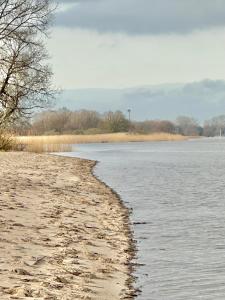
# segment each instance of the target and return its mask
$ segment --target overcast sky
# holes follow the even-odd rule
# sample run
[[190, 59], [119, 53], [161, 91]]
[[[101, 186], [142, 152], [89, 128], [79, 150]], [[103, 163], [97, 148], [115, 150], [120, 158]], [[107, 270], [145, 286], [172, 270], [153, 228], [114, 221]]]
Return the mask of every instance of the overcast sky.
[[56, 16], [51, 38], [48, 43], [55, 77], [55, 85], [65, 89], [88, 88], [122, 88], [151, 85], [155, 84], [199, 81], [206, 78], [213, 79], [225, 79], [225, 0], [82, 0], [61, 1]]

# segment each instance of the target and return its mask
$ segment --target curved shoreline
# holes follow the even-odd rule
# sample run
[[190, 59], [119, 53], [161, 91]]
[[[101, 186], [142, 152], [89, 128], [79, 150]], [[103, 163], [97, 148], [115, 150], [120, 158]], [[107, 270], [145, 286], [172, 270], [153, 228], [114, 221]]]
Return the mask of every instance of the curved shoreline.
[[17, 152], [13, 153], [0, 153], [1, 162], [0, 167], [0, 225], [1, 233], [0, 246], [1, 250], [0, 269], [0, 296], [1, 300], [30, 298], [31, 299], [71, 300], [77, 299], [100, 300], [134, 299], [136, 292], [133, 287], [134, 278], [132, 274], [133, 269], [131, 261], [135, 254], [135, 246], [129, 220], [129, 212], [118, 195], [109, 187], [94, 175], [93, 170], [96, 162], [88, 160], [51, 155]]
[[128, 290], [127, 294], [125, 299], [134, 299], [140, 291], [134, 288], [135, 277], [134, 274], [134, 266], [132, 262], [136, 257], [137, 250], [136, 243], [131, 226], [132, 228], [130, 217], [130, 213], [129, 208], [125, 205], [123, 200], [119, 194], [105, 182], [97, 176], [94, 172], [95, 167], [101, 162], [97, 161], [94, 161], [94, 164], [91, 170], [91, 173], [93, 177], [94, 177], [102, 184], [108, 189], [110, 190], [112, 194], [116, 197], [122, 210], [125, 212], [124, 215], [124, 225], [126, 228], [125, 234], [126, 234], [129, 240], [129, 248], [127, 252], [129, 253], [129, 256], [127, 264], [129, 271], [129, 277], [126, 283]]

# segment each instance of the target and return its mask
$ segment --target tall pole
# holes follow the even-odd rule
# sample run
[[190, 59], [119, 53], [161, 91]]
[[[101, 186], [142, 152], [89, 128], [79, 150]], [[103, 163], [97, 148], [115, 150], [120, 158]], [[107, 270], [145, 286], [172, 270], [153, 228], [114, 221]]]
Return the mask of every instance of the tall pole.
[[129, 133], [131, 129], [131, 109], [126, 110], [128, 111], [129, 127]]
[[131, 109], [128, 109], [128, 112], [129, 122], [130, 124], [131, 118]]

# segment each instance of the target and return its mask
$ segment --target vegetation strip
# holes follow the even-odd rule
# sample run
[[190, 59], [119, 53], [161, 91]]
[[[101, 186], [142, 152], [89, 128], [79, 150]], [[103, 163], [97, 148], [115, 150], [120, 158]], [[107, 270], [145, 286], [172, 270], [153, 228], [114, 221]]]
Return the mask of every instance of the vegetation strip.
[[89, 143], [100, 143], [133, 142], [137, 142], [160, 141], [180, 141], [188, 139], [190, 137], [185, 137], [181, 135], [177, 135], [164, 133], [151, 134], [147, 135], [136, 134], [122, 133], [112, 133], [110, 134], [82, 135], [65, 135], [43, 136], [22, 136], [16, 137], [17, 148], [22, 149], [33, 152], [65, 152], [72, 151], [72, 145], [76, 144]]

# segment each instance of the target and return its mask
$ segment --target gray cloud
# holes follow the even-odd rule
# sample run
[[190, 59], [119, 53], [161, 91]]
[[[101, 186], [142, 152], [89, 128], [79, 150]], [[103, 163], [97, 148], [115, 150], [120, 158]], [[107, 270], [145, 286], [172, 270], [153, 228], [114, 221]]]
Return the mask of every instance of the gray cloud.
[[203, 80], [203, 81], [181, 84], [170, 84], [137, 88], [123, 89], [91, 89], [69, 90], [64, 91], [63, 93], [56, 102], [58, 108], [61, 107], [67, 107], [72, 110], [83, 109], [90, 109], [102, 112], [110, 110], [120, 110], [126, 113], [128, 108], [132, 109], [133, 118], [137, 120], [152, 119], [169, 119], [173, 120], [179, 115], [188, 115], [199, 119], [201, 122], [214, 116], [224, 114], [225, 112], [225, 81], [220, 80], [216, 81], [212, 80]]
[[194, 30], [205, 29], [225, 25], [225, 0], [135, 0], [61, 0], [60, 3], [75, 3], [76, 5], [69, 10], [64, 12], [58, 13], [56, 17], [56, 25], [70, 27], [95, 30], [101, 32], [123, 32], [129, 34], [149, 34], [184, 33], [188, 33]]

